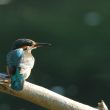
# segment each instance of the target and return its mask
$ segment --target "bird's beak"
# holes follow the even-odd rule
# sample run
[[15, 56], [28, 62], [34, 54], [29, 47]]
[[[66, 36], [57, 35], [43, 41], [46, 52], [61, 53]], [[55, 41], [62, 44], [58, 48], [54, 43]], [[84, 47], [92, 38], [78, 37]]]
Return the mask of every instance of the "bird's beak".
[[52, 46], [52, 44], [50, 43], [41, 43], [37, 42], [35, 45], [35, 47], [41, 47]]

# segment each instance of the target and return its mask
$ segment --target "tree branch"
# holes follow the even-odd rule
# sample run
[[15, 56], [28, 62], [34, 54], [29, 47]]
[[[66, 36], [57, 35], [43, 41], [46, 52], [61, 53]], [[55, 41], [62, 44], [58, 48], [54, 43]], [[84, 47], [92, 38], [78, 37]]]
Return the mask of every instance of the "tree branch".
[[[24, 99], [33, 103], [41, 106], [50, 110], [108, 110], [107, 106], [105, 105], [104, 101], [102, 101], [99, 103], [98, 104], [98, 108], [94, 108], [92, 107], [78, 102], [65, 97], [51, 91], [43, 87], [30, 83], [26, 81], [25, 81], [24, 85], [24, 89], [22, 91], [18, 91], [12, 90], [9, 86], [8, 87], [6, 83], [2, 84], [0, 84], [0, 91], [14, 96]], [[3, 83], [3, 79], [5, 83], [6, 79], [3, 78], [2, 81]]]

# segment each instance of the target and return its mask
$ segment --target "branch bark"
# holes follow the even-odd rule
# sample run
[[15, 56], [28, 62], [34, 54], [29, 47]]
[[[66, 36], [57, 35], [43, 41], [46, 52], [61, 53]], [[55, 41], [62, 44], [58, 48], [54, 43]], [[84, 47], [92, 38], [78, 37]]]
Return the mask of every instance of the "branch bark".
[[76, 101], [72, 100], [68, 98], [53, 92], [43, 87], [30, 83], [26, 81], [25, 80], [24, 88], [23, 90], [18, 92], [14, 90], [13, 90], [8, 86], [4, 83], [5, 84], [0, 84], [0, 91], [14, 96], [18, 97], [31, 102], [35, 104], [39, 105], [50, 110], [108, 110], [107, 106], [105, 105], [104, 101], [102, 101], [99, 103], [98, 104], [98, 108], [95, 108], [85, 104], [80, 103]]

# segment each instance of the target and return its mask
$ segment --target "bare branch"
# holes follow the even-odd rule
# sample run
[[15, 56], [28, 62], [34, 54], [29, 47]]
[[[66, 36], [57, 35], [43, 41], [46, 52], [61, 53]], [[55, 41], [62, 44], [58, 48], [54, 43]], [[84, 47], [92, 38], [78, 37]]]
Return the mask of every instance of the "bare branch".
[[65, 97], [51, 91], [43, 87], [36, 85], [33, 84], [26, 81], [25, 80], [24, 88], [23, 90], [18, 92], [14, 90], [12, 90], [9, 86], [8, 87], [6, 83], [2, 84], [0, 84], [0, 91], [14, 96], [24, 99], [33, 103], [41, 106], [50, 110], [109, 110], [104, 108], [106, 108], [103, 101], [102, 102], [97, 105], [99, 105], [98, 108], [94, 108], [92, 107], [78, 102]]

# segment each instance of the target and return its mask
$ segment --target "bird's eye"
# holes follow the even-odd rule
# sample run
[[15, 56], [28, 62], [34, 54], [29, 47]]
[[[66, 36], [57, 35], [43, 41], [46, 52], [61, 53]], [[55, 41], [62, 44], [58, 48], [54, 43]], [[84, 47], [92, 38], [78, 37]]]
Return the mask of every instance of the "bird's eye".
[[30, 41], [29, 46], [32, 46], [32, 42], [31, 43]]
[[27, 43], [28, 46], [32, 46], [33, 42], [32, 44], [32, 41], [31, 41]]

